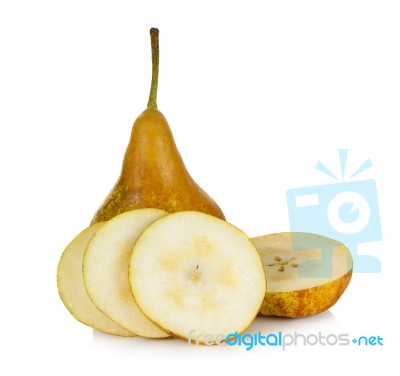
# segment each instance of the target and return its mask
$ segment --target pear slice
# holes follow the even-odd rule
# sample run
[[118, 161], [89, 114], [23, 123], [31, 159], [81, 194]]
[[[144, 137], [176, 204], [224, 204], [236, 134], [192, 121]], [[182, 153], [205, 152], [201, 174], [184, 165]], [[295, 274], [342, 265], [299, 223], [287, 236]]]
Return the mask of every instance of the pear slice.
[[261, 315], [292, 317], [301, 317], [313, 315], [327, 310], [336, 303], [349, 284], [352, 274], [352, 256], [346, 246], [336, 240], [310, 233], [286, 232], [257, 237], [251, 239], [261, 256], [267, 281], [267, 291], [260, 311]]
[[94, 304], [105, 314], [122, 327], [140, 336], [152, 338], [158, 338], [169, 337], [166, 333], [157, 328], [141, 313], [136, 304], [131, 293], [128, 278], [129, 262], [134, 243], [142, 231], [152, 222], [168, 213], [159, 209], [139, 209], [120, 214], [109, 221], [98, 230], [89, 243], [84, 256], [83, 265], [84, 282], [88, 293]]
[[242, 231], [225, 221], [203, 213], [191, 211], [171, 213], [154, 222], [142, 233], [135, 244], [130, 262], [129, 277], [132, 292], [139, 307], [146, 316], [164, 331], [176, 337], [187, 340], [193, 340], [195, 335], [197, 343], [215, 343], [217, 337], [222, 341], [227, 334], [244, 331], [250, 324], [258, 313], [265, 294], [266, 284], [263, 268], [260, 257], [251, 241]]
[[58, 264], [57, 275], [57, 284], [60, 297], [65, 306], [76, 319], [84, 324], [107, 333], [122, 336], [134, 336], [134, 334], [121, 327], [101, 312], [91, 301], [86, 291], [83, 279], [82, 266], [83, 258], [86, 247], [93, 235], [103, 226], [104, 222], [100, 222], [87, 228], [77, 235], [69, 244], [64, 251]]

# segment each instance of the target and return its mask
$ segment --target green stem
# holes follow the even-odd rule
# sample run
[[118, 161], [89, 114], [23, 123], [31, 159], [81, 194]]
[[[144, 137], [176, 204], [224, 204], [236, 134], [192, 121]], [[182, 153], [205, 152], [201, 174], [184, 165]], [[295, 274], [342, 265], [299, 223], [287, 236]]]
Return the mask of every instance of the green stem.
[[159, 64], [159, 30], [156, 28], [151, 28], [150, 31], [151, 42], [152, 58], [152, 77], [150, 93], [147, 108], [157, 108], [157, 94], [158, 86]]

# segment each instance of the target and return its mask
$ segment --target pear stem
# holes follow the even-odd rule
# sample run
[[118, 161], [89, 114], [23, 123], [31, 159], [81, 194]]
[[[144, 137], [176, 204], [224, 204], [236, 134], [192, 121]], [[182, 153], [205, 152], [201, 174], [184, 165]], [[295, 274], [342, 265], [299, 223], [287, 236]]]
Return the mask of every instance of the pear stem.
[[150, 31], [151, 42], [152, 60], [152, 77], [150, 93], [147, 108], [157, 108], [157, 94], [158, 86], [159, 64], [159, 30], [156, 28], [151, 28]]

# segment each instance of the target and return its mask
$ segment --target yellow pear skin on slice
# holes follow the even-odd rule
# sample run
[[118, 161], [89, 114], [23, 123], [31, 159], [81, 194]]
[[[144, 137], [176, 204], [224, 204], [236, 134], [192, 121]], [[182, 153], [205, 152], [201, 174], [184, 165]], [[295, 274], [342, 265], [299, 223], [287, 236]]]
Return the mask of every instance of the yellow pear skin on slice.
[[96, 306], [105, 314], [125, 329], [140, 336], [152, 338], [162, 338], [169, 336], [154, 325], [142, 314], [133, 298], [130, 288], [128, 277], [129, 263], [133, 247], [138, 237], [144, 229], [154, 221], [168, 214], [164, 210], [147, 208], [129, 211], [114, 217], [100, 228], [89, 242], [84, 256], [83, 267], [84, 281], [88, 294]]
[[[188, 211], [173, 213], [154, 222], [141, 234], [135, 244], [130, 262], [129, 277], [132, 292], [139, 307], [148, 318], [164, 331], [178, 338], [193, 342], [211, 344], [204, 341], [215, 343], [217, 335], [222, 342], [227, 334], [236, 332], [241, 333], [246, 329], [257, 315], [265, 294], [266, 284], [263, 268], [259, 254], [250, 240], [241, 230], [223, 220], [201, 212]], [[212, 335], [208, 339], [196, 337], [201, 333]]]
[[267, 290], [259, 313], [268, 316], [303, 317], [317, 314], [330, 308], [337, 302], [349, 284], [352, 274], [352, 255], [345, 245], [335, 240], [315, 234], [307, 233], [286, 232], [257, 237], [251, 239], [261, 256], [267, 281]]
[[122, 336], [134, 336], [134, 334], [121, 327], [105, 315], [93, 304], [86, 291], [83, 279], [82, 267], [83, 257], [87, 245], [94, 234], [103, 226], [104, 222], [100, 222], [85, 229], [74, 238], [66, 248], [63, 253], [58, 264], [57, 275], [57, 284], [60, 297], [65, 306], [74, 317], [82, 323], [96, 329], [110, 334]]

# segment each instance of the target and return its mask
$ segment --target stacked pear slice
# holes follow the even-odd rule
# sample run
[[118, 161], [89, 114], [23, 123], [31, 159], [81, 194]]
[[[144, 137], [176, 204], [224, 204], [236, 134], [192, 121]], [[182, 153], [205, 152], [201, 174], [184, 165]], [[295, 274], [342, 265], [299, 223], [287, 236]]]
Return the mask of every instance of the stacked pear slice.
[[[94, 225], [84, 232], [85, 236], [74, 248], [69, 245], [60, 260], [58, 271], [58, 287], [63, 301], [74, 317], [85, 324], [112, 334], [123, 335], [137, 335], [150, 338], [162, 338], [170, 335], [187, 340], [191, 331], [210, 334], [215, 337], [235, 332], [241, 333], [250, 325], [258, 313], [266, 292], [266, 280], [260, 256], [252, 242], [242, 231], [225, 221], [201, 212], [189, 211], [169, 214], [163, 210], [150, 208], [134, 210], [120, 214], [107, 222]], [[90, 307], [91, 311], [90, 320], [83, 317]]]
[[83, 275], [87, 292], [95, 305], [105, 314], [121, 326], [130, 331], [143, 337], [158, 338], [169, 336], [155, 326], [142, 314], [131, 293], [128, 276], [129, 264], [134, 244], [143, 230], [154, 221], [166, 215], [165, 211], [158, 209], [139, 209], [120, 214], [102, 226], [88, 244], [83, 261]]
[[187, 340], [189, 332], [206, 333], [214, 338], [220, 335], [226, 336], [235, 332], [242, 333], [256, 317], [265, 294], [266, 282], [260, 257], [250, 240], [243, 232], [227, 222], [199, 212], [179, 212], [160, 218], [144, 231], [136, 242], [130, 262], [129, 277], [132, 292], [143, 313], [160, 328], [173, 336]]
[[102, 313], [92, 301], [87, 293], [84, 282], [82, 270], [83, 257], [87, 246], [90, 240], [95, 234], [105, 223], [101, 222], [93, 225], [87, 228], [77, 235], [69, 244], [64, 251], [59, 261], [57, 273], [57, 281], [58, 289], [61, 299], [66, 307], [75, 318], [79, 321], [98, 330], [111, 334], [123, 336], [131, 336], [135, 335], [117, 324], [108, 317]]

